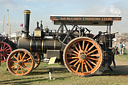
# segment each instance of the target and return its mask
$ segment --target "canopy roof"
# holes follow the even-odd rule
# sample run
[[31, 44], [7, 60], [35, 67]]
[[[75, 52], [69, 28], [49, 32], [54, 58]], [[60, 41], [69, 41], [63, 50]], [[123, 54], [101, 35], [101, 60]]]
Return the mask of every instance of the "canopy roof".
[[122, 17], [118, 15], [51, 15], [50, 18], [53, 22], [54, 20], [54, 24], [59, 25], [62, 23], [69, 25], [67, 24], [71, 25], [69, 24], [73, 25], [71, 24], [82, 25], [107, 25], [108, 22], [110, 22], [112, 26], [113, 21], [121, 21]]

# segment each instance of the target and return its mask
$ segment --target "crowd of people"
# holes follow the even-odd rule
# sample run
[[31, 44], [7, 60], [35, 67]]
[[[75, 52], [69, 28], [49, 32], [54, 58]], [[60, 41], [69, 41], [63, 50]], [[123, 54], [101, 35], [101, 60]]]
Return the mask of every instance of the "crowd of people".
[[116, 43], [115, 48], [115, 55], [121, 54], [119, 55], [124, 55], [125, 50], [126, 48], [125, 47], [125, 43], [120, 42], [119, 44], [119, 48]]

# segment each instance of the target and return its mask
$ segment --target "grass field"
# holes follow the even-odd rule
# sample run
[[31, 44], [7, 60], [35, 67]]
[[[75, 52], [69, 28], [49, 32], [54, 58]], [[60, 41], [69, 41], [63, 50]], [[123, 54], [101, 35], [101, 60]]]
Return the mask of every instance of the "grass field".
[[[112, 73], [112, 71], [106, 71], [103, 75], [97, 76], [80, 77], [76, 76], [71, 73], [69, 73], [67, 69], [65, 67], [61, 67], [61, 66], [57, 64], [51, 65], [49, 65], [46, 63], [41, 62], [40, 66], [36, 69], [32, 71], [29, 75], [25, 76], [15, 76], [10, 73], [11, 72], [6, 71], [6, 63], [2, 63], [2, 65], [0, 67], [0, 85], [128, 85], [128, 55], [119, 55], [115, 57], [117, 66]], [[53, 80], [49, 80], [49, 72], [52, 67], [53, 69], [53, 71], [52, 76]]]

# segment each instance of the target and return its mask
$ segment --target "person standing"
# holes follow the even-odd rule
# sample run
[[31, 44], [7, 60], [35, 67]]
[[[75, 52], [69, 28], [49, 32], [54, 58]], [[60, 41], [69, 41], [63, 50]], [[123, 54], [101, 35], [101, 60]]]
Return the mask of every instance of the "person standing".
[[119, 52], [121, 56], [122, 54], [122, 46], [123, 48], [121, 41], [119, 44]]
[[114, 49], [114, 53], [116, 56], [118, 52], [118, 48], [117, 45], [115, 45]]
[[114, 68], [116, 68], [115, 56], [114, 54], [112, 59]]
[[125, 43], [123, 43], [122, 46], [122, 53], [124, 56], [125, 48]]

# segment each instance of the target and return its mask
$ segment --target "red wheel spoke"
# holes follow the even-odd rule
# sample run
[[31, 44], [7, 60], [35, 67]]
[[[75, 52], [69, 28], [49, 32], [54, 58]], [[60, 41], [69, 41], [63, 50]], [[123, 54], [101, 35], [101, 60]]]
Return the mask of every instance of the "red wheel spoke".
[[75, 59], [79, 57], [77, 57], [69, 57], [66, 59]]
[[9, 54], [5, 54], [4, 58], [5, 56], [6, 58], [6, 60]]
[[79, 59], [74, 59], [76, 60], [72, 60], [71, 62], [68, 63], [71, 64], [78, 60]]
[[77, 51], [78, 53], [79, 51], [75, 44], [73, 44], [73, 45]]
[[10, 53], [12, 51], [9, 51], [5, 50], [6, 53]]
[[5, 50], [7, 51], [11, 49], [9, 48], [7, 49]]
[[84, 51], [86, 52], [89, 45], [89, 42], [88, 42]]
[[4, 43], [3, 50], [5, 46], [5, 45]]
[[6, 59], [6, 57], [3, 57], [2, 60], [5, 61]]
[[85, 41], [85, 40], [83, 40], [82, 48], [84, 51]]
[[11, 67], [12, 68], [13, 68], [19, 64], [16, 64]]
[[90, 60], [87, 60], [94, 65], [95, 67], [96, 65], [96, 64]]
[[8, 46], [3, 49], [5, 50], [9, 47]]
[[86, 62], [92, 71], [93, 68], [92, 67], [88, 62], [87, 60]]
[[1, 50], [2, 48], [2, 43], [0, 48]]
[[87, 55], [88, 55], [95, 52], [96, 51], [98, 50], [96, 48], [95, 50], [91, 50], [93, 51], [87, 53]]
[[5, 54], [4, 57], [5, 58], [9, 55]]

